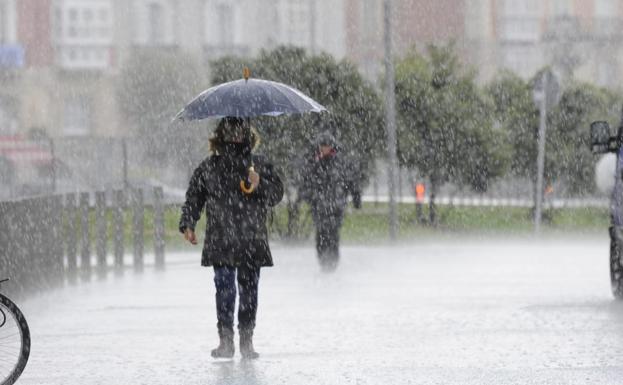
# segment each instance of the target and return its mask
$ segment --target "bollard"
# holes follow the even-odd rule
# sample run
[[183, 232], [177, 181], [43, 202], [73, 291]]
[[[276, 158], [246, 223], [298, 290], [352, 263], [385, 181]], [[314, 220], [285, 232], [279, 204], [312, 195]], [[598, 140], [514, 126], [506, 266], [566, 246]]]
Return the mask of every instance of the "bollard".
[[114, 264], [116, 273], [123, 273], [124, 257], [124, 220], [125, 198], [123, 190], [118, 190], [114, 192], [115, 201], [114, 202], [113, 214], [114, 232]]
[[81, 239], [80, 237], [81, 249], [81, 273], [83, 279], [87, 279], [90, 277], [91, 269], [90, 241], [89, 220], [89, 192], [80, 193], [79, 205], [80, 229]]
[[143, 195], [143, 189], [134, 189], [132, 195], [133, 217], [133, 242], [134, 268], [135, 272], [142, 272], [144, 265], [143, 257], [144, 241], [143, 237], [144, 231], [144, 218]]
[[73, 193], [68, 193], [65, 198], [65, 217], [67, 225], [66, 242], [67, 264], [67, 275], [70, 282], [74, 282], [77, 272], [77, 237], [76, 214], [76, 195]]
[[154, 240], [155, 262], [156, 269], [163, 269], [165, 262], [165, 226], [164, 222], [163, 193], [162, 187], [155, 187], [153, 192], [154, 196], [153, 211], [154, 209]]
[[106, 251], [107, 232], [106, 209], [106, 199], [105, 192], [96, 192], [95, 211], [96, 233], [96, 246], [97, 272], [99, 277], [105, 277], [107, 270]]

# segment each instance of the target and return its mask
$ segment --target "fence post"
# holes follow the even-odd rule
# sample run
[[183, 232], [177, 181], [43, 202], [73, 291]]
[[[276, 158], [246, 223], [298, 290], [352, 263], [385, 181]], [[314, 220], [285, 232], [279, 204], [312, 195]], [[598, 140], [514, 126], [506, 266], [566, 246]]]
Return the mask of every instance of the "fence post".
[[[32, 232], [32, 222], [37, 220], [31, 216], [29, 206], [32, 206], [32, 199], [24, 200], [17, 203], [18, 210], [12, 221], [16, 226], [17, 233], [15, 237], [17, 238], [17, 250], [14, 259], [17, 263], [17, 274], [19, 278], [19, 283], [21, 291], [28, 287], [32, 288], [36, 281], [35, 276], [39, 268], [39, 258], [35, 254], [34, 239], [37, 235]], [[28, 265], [28, 269], [22, 269]]]
[[133, 230], [134, 262], [134, 270], [137, 272], [142, 272], [144, 264], [143, 257], [144, 241], [143, 237], [144, 231], [144, 218], [143, 195], [143, 189], [134, 189], [132, 194], [133, 216]]
[[77, 272], [77, 237], [76, 214], [76, 195], [73, 193], [68, 193], [65, 198], [65, 209], [67, 225], [66, 244], [68, 279], [72, 282], [75, 280]]
[[80, 213], [81, 253], [81, 267], [82, 277], [87, 280], [90, 277], [91, 269], [90, 241], [89, 220], [89, 192], [80, 193], [79, 206]]
[[124, 220], [125, 198], [123, 190], [118, 190], [114, 192], [114, 207], [113, 211], [114, 233], [114, 264], [116, 273], [123, 273], [124, 257]]
[[32, 262], [28, 261], [26, 256], [31, 252], [31, 242], [28, 241], [33, 237], [28, 232], [28, 228], [27, 205], [27, 201], [16, 202], [11, 223], [12, 228], [13, 250], [12, 259], [15, 263], [14, 272], [16, 279], [18, 292], [23, 292], [26, 287], [30, 287], [32, 281], [30, 275], [31, 272], [18, 267], [30, 265], [28, 270], [33, 269]]
[[56, 265], [55, 261], [54, 252], [55, 247], [54, 243], [53, 232], [54, 220], [52, 203], [52, 196], [35, 198], [36, 204], [30, 207], [36, 212], [35, 221], [32, 226], [31, 231], [37, 234], [33, 243], [38, 261], [37, 278], [42, 288], [49, 288], [54, 285]]
[[2, 274], [7, 274], [7, 277], [1, 277], [4, 278], [10, 278], [12, 271], [10, 243], [11, 241], [11, 222], [10, 208], [11, 203], [7, 202], [0, 202], [0, 266], [3, 266], [3, 270]]
[[62, 283], [64, 275], [63, 252], [62, 225], [62, 197], [57, 195], [50, 198], [50, 210], [52, 218], [51, 235], [53, 267], [56, 283]]
[[164, 216], [163, 199], [164, 195], [162, 187], [155, 187], [153, 192], [154, 194], [153, 208], [154, 212], [154, 239], [155, 261], [155, 265], [157, 269], [163, 269], [165, 262], [165, 231]]
[[105, 277], [107, 270], [107, 264], [106, 257], [107, 252], [106, 248], [107, 234], [106, 207], [106, 196], [104, 191], [96, 192], [95, 210], [96, 232], [96, 245], [97, 267], [97, 272], [100, 277]]

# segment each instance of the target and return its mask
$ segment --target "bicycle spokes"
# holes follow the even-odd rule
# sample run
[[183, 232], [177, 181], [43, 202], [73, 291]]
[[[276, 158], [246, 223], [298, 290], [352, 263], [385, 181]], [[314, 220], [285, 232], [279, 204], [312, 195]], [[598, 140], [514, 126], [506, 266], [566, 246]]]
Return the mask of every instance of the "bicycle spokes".
[[5, 385], [13, 384], [17, 379], [23, 370], [29, 355], [30, 345], [30, 337], [28, 327], [22, 313], [19, 310], [10, 300], [0, 294], [0, 385]]

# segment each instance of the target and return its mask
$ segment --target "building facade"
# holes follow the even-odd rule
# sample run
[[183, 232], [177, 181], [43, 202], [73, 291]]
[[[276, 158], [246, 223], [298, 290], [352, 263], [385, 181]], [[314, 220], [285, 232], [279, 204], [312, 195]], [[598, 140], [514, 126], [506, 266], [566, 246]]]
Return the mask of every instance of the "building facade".
[[[339, 59], [346, 58], [355, 62], [366, 77], [374, 81], [379, 79], [383, 69], [383, 0], [0, 0], [0, 135], [37, 129], [54, 136], [122, 136], [126, 130], [115, 100], [115, 83], [124, 64], [136, 51], [144, 49], [178, 50], [192, 54], [207, 68], [210, 60], [226, 55], [255, 55], [263, 48], [270, 49], [283, 44], [301, 46], [312, 52], [327, 52]], [[565, 78], [575, 78], [615, 88], [623, 78], [623, 52], [620, 41], [623, 28], [623, 3], [619, 0], [393, 0], [393, 36], [396, 56], [413, 47], [420, 49], [431, 43], [443, 44], [453, 40], [461, 57], [478, 70], [480, 80], [486, 81], [503, 69], [509, 69], [528, 79], [545, 66], [550, 65]]]
[[255, 55], [263, 48], [269, 49], [284, 44], [301, 46], [312, 52], [325, 51], [339, 58], [346, 57], [345, 8], [341, 0], [15, 0], [0, 0], [0, 135], [39, 129], [54, 137], [77, 136], [120, 136], [127, 131], [115, 100], [115, 83], [124, 64], [136, 51], [147, 49], [183, 51], [194, 56], [207, 67], [210, 60], [226, 55]]
[[[503, 69], [512, 71], [527, 79], [546, 66], [552, 66], [563, 78], [576, 78], [604, 86], [617, 87], [623, 77], [623, 66], [621, 40], [623, 29], [623, 1], [614, 0], [393, 0], [393, 36], [395, 54], [400, 55], [413, 46], [422, 51], [426, 45], [453, 41], [460, 56], [478, 70], [480, 81], [486, 81]], [[378, 78], [383, 66], [383, 0], [348, 0], [347, 5], [347, 55], [359, 65], [365, 75], [373, 80]]]

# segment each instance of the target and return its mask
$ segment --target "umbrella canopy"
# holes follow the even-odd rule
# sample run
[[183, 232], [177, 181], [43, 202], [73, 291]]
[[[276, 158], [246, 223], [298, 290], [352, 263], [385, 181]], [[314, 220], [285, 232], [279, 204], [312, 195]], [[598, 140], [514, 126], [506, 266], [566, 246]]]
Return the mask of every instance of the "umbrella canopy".
[[228, 116], [232, 117], [247, 118], [261, 116], [276, 116], [284, 114], [299, 114], [309, 112], [321, 112], [327, 109], [295, 88], [277, 82], [259, 79], [241, 79], [212, 87], [202, 92], [189, 103], [175, 116], [174, 120], [198, 120], [208, 118], [220, 118]]

